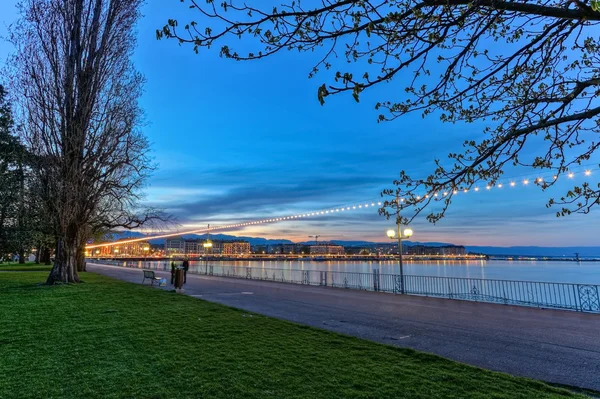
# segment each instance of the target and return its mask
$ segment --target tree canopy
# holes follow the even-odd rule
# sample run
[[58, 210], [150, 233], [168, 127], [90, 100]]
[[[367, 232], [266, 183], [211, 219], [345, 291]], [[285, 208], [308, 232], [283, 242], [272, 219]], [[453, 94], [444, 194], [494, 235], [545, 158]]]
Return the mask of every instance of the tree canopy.
[[[312, 2], [292, 1], [277, 7], [253, 7], [246, 2], [182, 0], [191, 10], [193, 20], [182, 23], [172, 18], [157, 32], [157, 38], [174, 39], [197, 52], [217, 46], [222, 57], [242, 62], [269, 57], [283, 50], [314, 52], [320, 56], [308, 77], [327, 71], [328, 82], [318, 86], [317, 99], [323, 104], [329, 96], [348, 93], [358, 102], [362, 93], [374, 86], [392, 82], [388, 98], [383, 98], [373, 106], [379, 111], [378, 122], [390, 121], [415, 112], [449, 123], [475, 123], [481, 126], [484, 139], [464, 141], [463, 151], [448, 154], [448, 159], [436, 159], [437, 167], [426, 177], [415, 178], [402, 171], [394, 189], [382, 193], [391, 196], [381, 211], [387, 214], [399, 191], [404, 199], [402, 207], [413, 206], [415, 216], [434, 201], [442, 206], [427, 216], [431, 222], [438, 221], [444, 214], [458, 190], [468, 189], [482, 182], [493, 187], [511, 165], [537, 168], [548, 175], [536, 184], [545, 189], [551, 186], [572, 167], [587, 162], [598, 149], [600, 127], [600, 39], [598, 28], [600, 17], [598, 2], [583, 0], [326, 0]], [[600, 185], [583, 183], [559, 198], [549, 200], [548, 205], [560, 205], [557, 215], [588, 211], [600, 202]]]

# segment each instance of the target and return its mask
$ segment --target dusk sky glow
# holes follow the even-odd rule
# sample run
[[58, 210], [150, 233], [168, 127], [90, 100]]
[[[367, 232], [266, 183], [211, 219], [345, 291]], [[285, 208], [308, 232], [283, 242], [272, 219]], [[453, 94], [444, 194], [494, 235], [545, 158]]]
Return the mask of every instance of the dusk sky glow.
[[[152, 143], [153, 156], [158, 167], [147, 187], [145, 202], [164, 209], [177, 218], [183, 230], [201, 229], [208, 224], [231, 224], [379, 200], [381, 189], [389, 188], [401, 169], [424, 178], [432, 169], [435, 158], [445, 159], [448, 152], [460, 151], [464, 139], [481, 139], [482, 124], [443, 124], [434, 115], [424, 119], [416, 113], [387, 123], [378, 123], [375, 102], [393, 98], [400, 84], [379, 85], [364, 93], [357, 104], [349, 94], [331, 97], [322, 107], [317, 100], [317, 87], [331, 78], [332, 71], [323, 71], [312, 79], [306, 78], [318, 55], [287, 52], [258, 61], [241, 63], [219, 58], [217, 48], [195, 55], [190, 47], [179, 47], [175, 41], [156, 41], [155, 32], [168, 18], [193, 19], [193, 14], [177, 0], [165, 1], [149, 0], [143, 9], [144, 17], [138, 26], [139, 42], [134, 59], [138, 69], [147, 79], [141, 104], [146, 113], [147, 126], [143, 128]], [[490, 189], [457, 196], [445, 219], [435, 225], [428, 223], [423, 215], [413, 223], [414, 241], [434, 241], [470, 245], [600, 246], [600, 211], [596, 208], [590, 214], [556, 218], [557, 209], [544, 206], [548, 199], [563, 194], [577, 182], [587, 181], [596, 184], [600, 177], [597, 155], [576, 171], [572, 181], [565, 176], [553, 187], [545, 192], [532, 184]], [[385, 231], [394, 224], [371, 210], [243, 227], [233, 234], [307, 241], [308, 235], [321, 234], [324, 239], [388, 241]], [[6, 37], [6, 27], [16, 19], [16, 0], [3, 0], [0, 6], [0, 36]], [[508, 172], [502, 183], [536, 177], [536, 170], [516, 169]], [[0, 44], [0, 64], [4, 62], [12, 47], [3, 40]]]

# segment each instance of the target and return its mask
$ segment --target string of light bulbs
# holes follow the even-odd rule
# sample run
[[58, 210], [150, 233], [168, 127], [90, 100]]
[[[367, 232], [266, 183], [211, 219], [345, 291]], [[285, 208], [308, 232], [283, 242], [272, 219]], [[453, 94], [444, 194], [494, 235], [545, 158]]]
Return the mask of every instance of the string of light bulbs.
[[[215, 231], [232, 230], [257, 225], [283, 222], [325, 216], [338, 215], [361, 210], [375, 208], [379, 209], [383, 204], [381, 200], [368, 200], [349, 205], [339, 206], [306, 212], [296, 213], [289, 215], [277, 217], [260, 219], [241, 223], [213, 226], [215, 227], [168, 233], [106, 243], [87, 245], [86, 249], [114, 246], [156, 239], [174, 237], [189, 234], [200, 234]], [[557, 175], [543, 177], [539, 176], [522, 178], [526, 175], [501, 180], [505, 183], [497, 182], [494, 185], [486, 184], [483, 189], [476, 185], [473, 189], [449, 190], [433, 193], [433, 197], [445, 197], [452, 193], [452, 195], [462, 195], [468, 193], [477, 192], [494, 191], [491, 189], [513, 188], [519, 186], [525, 187], [530, 186], [538, 186], [548, 181], [554, 181], [558, 179]], [[573, 179], [582, 174], [583, 176], [588, 177], [592, 176], [594, 170], [599, 171], [599, 167], [593, 168], [586, 165], [585, 169], [569, 171], [565, 174], [568, 179]], [[429, 198], [430, 194], [424, 194], [413, 197], [418, 201]], [[405, 198], [399, 197], [400, 202], [405, 202]]]

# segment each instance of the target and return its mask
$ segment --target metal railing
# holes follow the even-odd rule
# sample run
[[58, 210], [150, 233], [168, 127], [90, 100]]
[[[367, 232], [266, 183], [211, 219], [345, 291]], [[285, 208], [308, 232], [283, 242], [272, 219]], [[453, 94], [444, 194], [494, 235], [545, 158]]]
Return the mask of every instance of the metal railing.
[[[404, 285], [406, 294], [511, 305], [570, 310], [586, 312], [600, 313], [600, 285], [484, 279], [404, 275]], [[400, 274], [380, 274], [377, 269], [370, 273], [267, 268], [225, 265], [204, 264], [190, 266], [188, 273], [257, 280], [382, 292], [399, 294], [402, 286]], [[116, 261], [95, 261], [91, 262], [118, 266], [170, 271], [170, 266], [162, 262]]]

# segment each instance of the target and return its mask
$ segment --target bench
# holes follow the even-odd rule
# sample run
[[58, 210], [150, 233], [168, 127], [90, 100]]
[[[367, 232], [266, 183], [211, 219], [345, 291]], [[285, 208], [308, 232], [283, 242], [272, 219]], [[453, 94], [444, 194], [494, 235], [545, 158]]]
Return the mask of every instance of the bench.
[[157, 282], [161, 280], [161, 278], [155, 276], [155, 272], [150, 270], [143, 270], [144, 277], [142, 283], [143, 285], [146, 279], [150, 279], [151, 281], [151, 286], [153, 286], [154, 282], [157, 281]]

